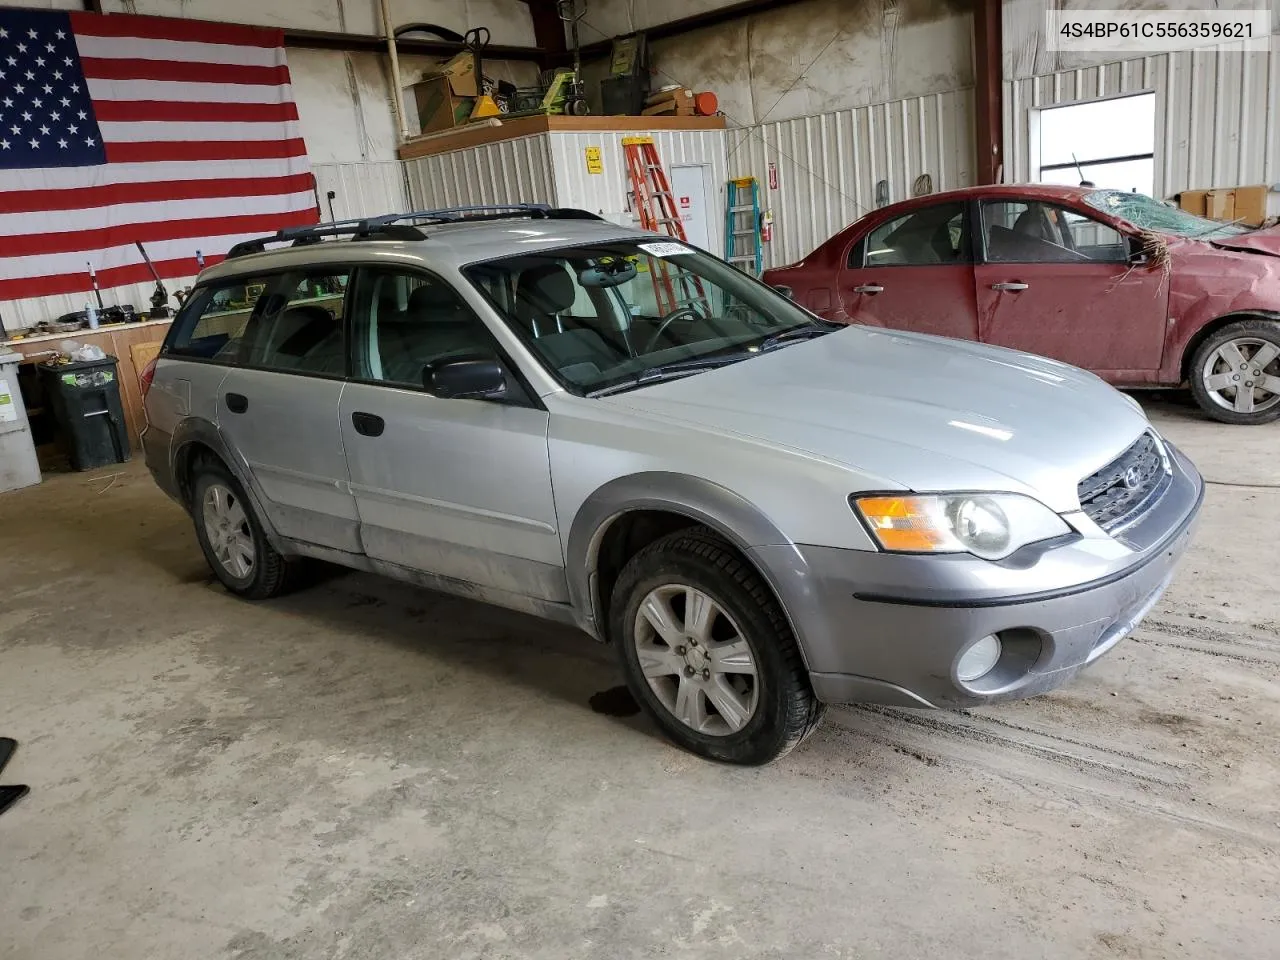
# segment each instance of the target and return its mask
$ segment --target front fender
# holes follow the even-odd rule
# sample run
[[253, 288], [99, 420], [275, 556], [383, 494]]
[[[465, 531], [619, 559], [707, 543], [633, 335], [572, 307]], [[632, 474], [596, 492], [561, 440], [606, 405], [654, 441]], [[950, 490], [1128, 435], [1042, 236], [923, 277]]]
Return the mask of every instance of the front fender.
[[[797, 588], [803, 593], [804, 563], [793, 542], [754, 504], [724, 486], [691, 475], [653, 471], [617, 478], [601, 486], [582, 503], [571, 524], [566, 546], [566, 566], [571, 600], [575, 609], [585, 613], [583, 627], [599, 640], [607, 637], [603, 600], [596, 585], [600, 546], [610, 526], [626, 513], [644, 510], [660, 510], [685, 516], [715, 530], [753, 562], [780, 601], [789, 620], [789, 601], [797, 599]], [[756, 548], [770, 546], [769, 556], [788, 559], [784, 562], [764, 563]]]
[[170, 444], [170, 475], [174, 478], [181, 500], [190, 512], [192, 508], [190, 491], [186, 478], [186, 467], [193, 444], [207, 448], [225, 464], [247, 495], [256, 516], [268, 540], [275, 549], [282, 552], [282, 540], [264, 507], [266, 497], [245, 460], [214, 422], [199, 417], [187, 417], [176, 426]]

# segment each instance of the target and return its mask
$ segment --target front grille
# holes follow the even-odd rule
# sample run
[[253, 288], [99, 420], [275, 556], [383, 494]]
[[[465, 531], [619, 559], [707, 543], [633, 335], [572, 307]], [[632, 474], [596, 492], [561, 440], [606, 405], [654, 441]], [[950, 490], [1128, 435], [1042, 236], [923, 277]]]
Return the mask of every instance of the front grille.
[[1152, 433], [1145, 433], [1116, 459], [1078, 484], [1078, 494], [1082, 510], [1104, 530], [1110, 532], [1132, 523], [1153, 506], [1172, 482], [1161, 444]]

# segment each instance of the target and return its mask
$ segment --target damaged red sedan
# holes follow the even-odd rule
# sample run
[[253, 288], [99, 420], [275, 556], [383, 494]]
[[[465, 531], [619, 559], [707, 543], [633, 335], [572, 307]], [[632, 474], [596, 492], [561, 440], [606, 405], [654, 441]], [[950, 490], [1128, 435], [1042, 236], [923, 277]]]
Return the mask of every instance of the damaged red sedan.
[[1260, 424], [1280, 418], [1280, 228], [1257, 230], [1206, 220], [1139, 194], [1111, 190], [1040, 185], [1004, 185], [970, 188], [916, 198], [874, 211], [819, 247], [799, 264], [767, 271], [764, 278], [825, 319], [974, 340], [1050, 357], [1090, 370], [1116, 386], [1142, 388], [1189, 386], [1201, 408], [1214, 419], [1231, 424]]

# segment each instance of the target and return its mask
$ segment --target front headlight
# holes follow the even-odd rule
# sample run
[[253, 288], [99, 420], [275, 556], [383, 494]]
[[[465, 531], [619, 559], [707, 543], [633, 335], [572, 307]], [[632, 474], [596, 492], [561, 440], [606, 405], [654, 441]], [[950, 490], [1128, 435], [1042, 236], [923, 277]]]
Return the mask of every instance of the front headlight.
[[953, 553], [968, 552], [988, 560], [1003, 559], [1025, 545], [1070, 533], [1068, 525], [1047, 507], [1032, 498], [1014, 494], [942, 494], [924, 495], [850, 497], [851, 503], [881, 548], [893, 552], [924, 553]]

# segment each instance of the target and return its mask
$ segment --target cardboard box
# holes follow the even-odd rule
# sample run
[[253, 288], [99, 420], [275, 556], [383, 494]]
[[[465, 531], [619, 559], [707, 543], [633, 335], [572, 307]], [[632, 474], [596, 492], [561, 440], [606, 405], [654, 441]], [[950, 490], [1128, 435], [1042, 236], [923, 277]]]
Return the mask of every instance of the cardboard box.
[[1266, 185], [1257, 185], [1253, 186], [1239, 186], [1234, 189], [1234, 214], [1233, 219], [1244, 225], [1259, 227], [1266, 221], [1269, 189]]
[[1202, 217], [1206, 215], [1206, 204], [1209, 191], [1205, 190], [1184, 190], [1178, 194], [1176, 199], [1181, 209], [1189, 213]]
[[1206, 216], [1210, 219], [1224, 221], [1229, 221], [1235, 219], [1235, 192], [1232, 188], [1209, 190], [1206, 200]]
[[663, 91], [649, 97], [644, 101], [648, 105], [640, 112], [648, 116], [663, 115], [694, 116], [694, 95], [692, 90], [686, 89], [675, 89], [668, 91]]
[[474, 58], [469, 51], [455, 56], [433, 73], [411, 87], [420, 120], [420, 132], [425, 133], [449, 129], [466, 122], [470, 116], [478, 89]]

